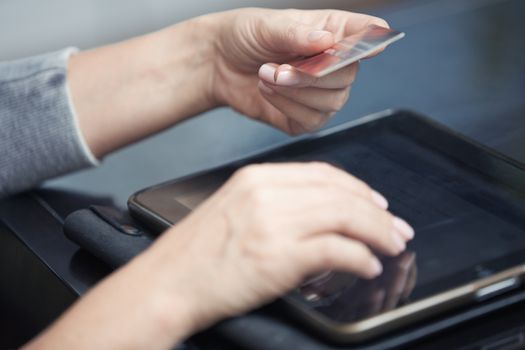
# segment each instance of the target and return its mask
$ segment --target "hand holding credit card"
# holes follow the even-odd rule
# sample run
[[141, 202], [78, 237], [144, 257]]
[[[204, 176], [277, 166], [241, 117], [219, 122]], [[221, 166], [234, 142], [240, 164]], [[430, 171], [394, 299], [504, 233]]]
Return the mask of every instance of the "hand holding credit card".
[[[286, 21], [281, 19], [265, 29], [253, 45], [257, 49], [251, 56], [254, 62], [260, 62], [257, 87], [259, 94], [255, 100], [245, 98], [242, 102], [250, 104], [250, 109], [256, 112], [257, 118], [290, 134], [295, 135], [318, 130], [346, 105], [359, 69], [358, 60], [379, 54], [383, 48], [405, 36], [402, 32], [389, 29], [388, 23], [380, 18], [343, 11], [318, 12], [314, 11]], [[252, 84], [252, 80], [246, 80], [243, 91]], [[247, 96], [243, 93], [238, 96]]]
[[[317, 55], [293, 61], [288, 64], [301, 72], [308, 74], [315, 77], [322, 77], [334, 72], [372, 54], [375, 52], [404, 37], [405, 34], [402, 32], [374, 25], [370, 25], [365, 30], [345, 38], [337, 43], [332, 47]], [[275, 76], [277, 81], [279, 70], [276, 70]]]

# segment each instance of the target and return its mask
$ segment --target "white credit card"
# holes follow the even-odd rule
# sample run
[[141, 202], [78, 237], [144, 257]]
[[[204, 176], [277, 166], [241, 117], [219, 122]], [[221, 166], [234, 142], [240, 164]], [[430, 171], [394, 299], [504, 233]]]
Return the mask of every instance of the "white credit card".
[[302, 72], [317, 77], [322, 77], [364, 58], [375, 52], [404, 37], [405, 33], [375, 25], [371, 25], [362, 31], [351, 36], [345, 38], [337, 43], [332, 47], [317, 55], [297, 60], [289, 63], [289, 65]]

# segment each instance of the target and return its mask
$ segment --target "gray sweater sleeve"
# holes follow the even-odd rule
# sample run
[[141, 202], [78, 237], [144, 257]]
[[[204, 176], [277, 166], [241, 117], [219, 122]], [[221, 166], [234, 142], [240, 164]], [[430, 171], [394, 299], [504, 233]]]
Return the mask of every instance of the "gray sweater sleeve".
[[80, 169], [99, 164], [87, 146], [80, 131], [69, 93], [67, 82], [67, 63], [70, 55], [77, 51], [73, 47], [62, 51], [9, 62], [0, 62], [0, 197], [31, 188], [46, 179]]

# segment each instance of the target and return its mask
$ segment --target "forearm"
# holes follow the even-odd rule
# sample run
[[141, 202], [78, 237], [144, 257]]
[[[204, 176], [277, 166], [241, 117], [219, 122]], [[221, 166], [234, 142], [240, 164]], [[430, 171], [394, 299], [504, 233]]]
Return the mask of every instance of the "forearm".
[[152, 263], [151, 254], [143, 254], [102, 282], [82, 298], [48, 329], [30, 343], [24, 349], [169, 349], [189, 336], [195, 329], [188, 304], [176, 296], [165, 293], [158, 285], [158, 276], [151, 271], [159, 270]]
[[160, 131], [185, 119], [215, 107], [211, 89], [213, 83], [212, 64], [214, 57], [214, 44], [211, 38], [216, 24], [206, 16], [181, 23], [157, 32], [112, 45], [80, 53], [71, 59], [69, 67], [69, 82], [73, 101], [85, 139], [95, 155], [101, 157], [114, 150]]

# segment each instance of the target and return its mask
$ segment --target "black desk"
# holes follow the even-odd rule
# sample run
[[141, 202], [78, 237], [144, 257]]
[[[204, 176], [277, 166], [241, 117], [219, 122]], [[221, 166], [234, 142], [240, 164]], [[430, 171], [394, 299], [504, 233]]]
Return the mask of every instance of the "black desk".
[[[393, 27], [406, 31], [407, 37], [373, 60], [364, 62], [350, 102], [329, 125], [334, 125], [373, 112], [392, 107], [409, 107], [432, 117], [521, 161], [525, 161], [525, 20], [525, 2], [521, 0], [473, 0], [417, 1], [398, 1], [393, 5], [373, 11], [389, 20]], [[29, 336], [55, 317], [79, 295], [109, 272], [106, 268], [65, 239], [61, 232], [61, 220], [67, 213], [94, 203], [111, 203], [123, 207], [129, 194], [140, 188], [233, 159], [287, 139], [284, 135], [236, 116], [228, 110], [223, 109], [197, 118], [147, 141], [109, 157], [102, 167], [47, 183], [42, 190], [0, 201], [0, 219], [10, 230], [0, 228], [0, 263], [0, 332], [19, 332], [19, 339]], [[510, 330], [513, 336], [523, 334], [520, 327], [525, 326], [525, 305], [521, 305], [467, 324], [418, 345], [418, 349], [433, 349], [454, 348], [492, 335], [497, 331]], [[15, 318], [8, 316], [15, 314], [22, 323], [22, 328], [17, 327]]]

